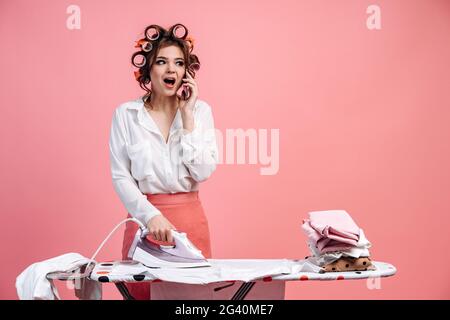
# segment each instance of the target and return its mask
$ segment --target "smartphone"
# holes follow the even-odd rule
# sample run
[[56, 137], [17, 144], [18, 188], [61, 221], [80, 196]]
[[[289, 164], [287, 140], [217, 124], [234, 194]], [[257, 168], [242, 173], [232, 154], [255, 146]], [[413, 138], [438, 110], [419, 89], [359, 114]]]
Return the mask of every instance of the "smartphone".
[[[181, 99], [184, 100], [188, 100], [191, 94], [191, 92], [190, 88], [186, 86], [186, 87], [183, 88], [181, 94]], [[186, 79], [187, 78], [186, 73], [189, 72], [189, 69], [188, 69], [185, 74], [184, 78], [182, 79]], [[194, 73], [190, 72], [191, 76], [194, 78], [193, 74]]]

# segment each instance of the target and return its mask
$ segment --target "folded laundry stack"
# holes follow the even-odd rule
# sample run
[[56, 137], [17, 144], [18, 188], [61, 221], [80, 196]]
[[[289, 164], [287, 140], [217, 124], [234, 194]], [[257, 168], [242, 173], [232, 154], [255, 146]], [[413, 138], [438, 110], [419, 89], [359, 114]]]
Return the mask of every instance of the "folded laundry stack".
[[308, 246], [313, 256], [306, 257], [309, 261], [321, 267], [323, 272], [354, 271], [370, 270], [374, 268], [371, 262], [369, 250], [371, 244], [365, 236], [363, 230], [356, 224], [348, 213], [344, 210], [330, 210], [326, 211], [315, 211], [309, 213], [309, 219], [303, 219], [302, 228], [308, 238]]

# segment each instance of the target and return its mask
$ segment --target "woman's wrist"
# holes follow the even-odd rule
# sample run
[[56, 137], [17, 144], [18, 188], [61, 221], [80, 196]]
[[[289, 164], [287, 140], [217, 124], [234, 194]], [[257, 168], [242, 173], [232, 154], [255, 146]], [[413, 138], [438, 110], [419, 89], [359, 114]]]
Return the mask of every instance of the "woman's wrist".
[[183, 129], [188, 132], [192, 132], [193, 131], [195, 126], [193, 113], [190, 111], [186, 112], [182, 112], [181, 114], [183, 126]]

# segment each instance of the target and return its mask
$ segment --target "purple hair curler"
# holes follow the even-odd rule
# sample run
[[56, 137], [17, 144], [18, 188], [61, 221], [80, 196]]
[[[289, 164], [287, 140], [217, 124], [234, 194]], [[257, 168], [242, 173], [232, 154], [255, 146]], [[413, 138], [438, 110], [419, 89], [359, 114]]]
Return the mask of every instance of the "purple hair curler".
[[146, 38], [151, 41], [156, 41], [160, 36], [162, 32], [161, 31], [159, 26], [155, 25], [151, 25], [146, 28], [144, 33], [145, 33]]
[[[180, 24], [176, 24], [171, 28], [172, 30], [172, 35], [177, 38], [180, 39], [184, 40], [186, 37], [188, 33], [188, 31], [186, 27], [184, 25]], [[179, 35], [179, 30], [182, 30], [182, 35]]]
[[132, 59], [132, 63], [135, 67], [139, 68], [143, 67], [146, 63], [146, 58], [141, 52], [137, 52], [133, 54]]

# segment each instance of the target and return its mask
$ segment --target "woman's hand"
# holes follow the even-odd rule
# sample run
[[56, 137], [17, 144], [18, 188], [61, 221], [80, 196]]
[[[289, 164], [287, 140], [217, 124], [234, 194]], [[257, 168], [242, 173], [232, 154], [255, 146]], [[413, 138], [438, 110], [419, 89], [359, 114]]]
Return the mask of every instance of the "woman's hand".
[[171, 230], [172, 229], [176, 230], [175, 226], [174, 226], [162, 215], [157, 215], [148, 221], [147, 227], [152, 238], [158, 241], [167, 242], [173, 242], [173, 239], [172, 235]]
[[180, 103], [179, 108], [181, 112], [182, 115], [188, 116], [192, 115], [193, 111], [198, 95], [198, 87], [196, 82], [190, 73], [187, 69], [186, 74], [187, 77], [182, 80], [183, 82], [182, 86], [188, 87], [190, 91], [190, 97], [186, 100], [181, 100]]

